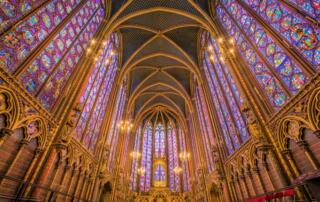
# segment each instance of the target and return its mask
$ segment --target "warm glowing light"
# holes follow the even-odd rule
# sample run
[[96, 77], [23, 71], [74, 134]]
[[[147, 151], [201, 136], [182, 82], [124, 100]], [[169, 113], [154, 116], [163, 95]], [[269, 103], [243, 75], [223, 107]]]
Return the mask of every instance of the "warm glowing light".
[[109, 59], [106, 59], [106, 63], [105, 61], [106, 65], [108, 65], [110, 61]]
[[222, 63], [224, 60], [224, 59], [221, 55], [219, 58]]
[[96, 57], [95, 56], [94, 61], [98, 61], [98, 57]]
[[138, 169], [138, 174], [140, 175], [144, 175], [146, 171], [146, 169], [142, 167]]
[[158, 181], [154, 181], [154, 186], [157, 187], [166, 187], [166, 181], [160, 181], [156, 180]]
[[223, 38], [221, 36], [219, 39], [218, 37], [218, 42], [221, 43], [223, 42]]
[[130, 153], [130, 155], [133, 159], [137, 159], [141, 157], [141, 153], [139, 152], [134, 151]]
[[107, 45], [107, 41], [104, 41], [103, 44], [104, 46]]
[[230, 38], [232, 39], [229, 39], [229, 43], [232, 44], [234, 44], [234, 39]]
[[230, 49], [230, 51], [229, 49], [230, 53], [234, 53], [234, 49]]
[[133, 126], [132, 122], [131, 124], [130, 121], [126, 120], [124, 120], [126, 121], [121, 120], [117, 125], [121, 130], [130, 130]]
[[214, 56], [211, 55], [210, 58], [211, 61], [214, 61]]
[[188, 152], [182, 152], [179, 154], [179, 158], [182, 160], [188, 160], [190, 158], [191, 154]]
[[111, 51], [110, 55], [113, 56], [115, 54], [114, 51]]
[[178, 174], [182, 172], [182, 168], [180, 167], [176, 167], [172, 170], [177, 174]]
[[209, 51], [212, 51], [213, 49], [212, 45], [209, 45], [208, 48]]
[[95, 44], [96, 42], [95, 38], [94, 40], [93, 38], [91, 41], [91, 44]]
[[90, 53], [91, 51], [91, 49], [89, 47], [87, 50], [87, 53]]

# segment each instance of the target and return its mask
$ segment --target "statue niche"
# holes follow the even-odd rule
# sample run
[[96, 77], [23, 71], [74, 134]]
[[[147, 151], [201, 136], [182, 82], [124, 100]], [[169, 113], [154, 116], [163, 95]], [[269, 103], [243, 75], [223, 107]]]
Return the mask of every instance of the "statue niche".
[[67, 146], [70, 142], [73, 135], [75, 131], [76, 124], [79, 117], [82, 109], [82, 105], [81, 104], [77, 104], [72, 110], [69, 115], [66, 122], [61, 131], [57, 141], [56, 140], [56, 145], [58, 145], [62, 147], [67, 147]]
[[251, 109], [246, 101], [244, 101], [241, 107], [241, 111], [245, 114], [247, 127], [250, 133], [253, 138], [261, 143], [266, 143], [266, 140], [263, 134], [263, 132], [259, 122], [256, 117], [252, 109]]

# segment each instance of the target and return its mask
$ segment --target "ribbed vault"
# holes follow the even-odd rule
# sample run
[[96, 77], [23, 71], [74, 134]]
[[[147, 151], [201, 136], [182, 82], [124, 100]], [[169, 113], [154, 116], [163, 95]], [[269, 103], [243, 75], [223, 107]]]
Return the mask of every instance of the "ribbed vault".
[[[181, 120], [184, 119], [187, 111], [193, 111], [190, 98], [191, 90], [191, 81], [195, 78], [199, 77], [197, 49], [198, 51], [198, 33], [201, 28], [207, 29], [211, 25], [208, 20], [208, 3], [201, 1], [196, 2], [187, 0], [130, 0], [126, 2], [118, 2], [122, 5], [112, 5], [112, 15], [110, 26], [121, 33], [123, 45], [122, 50], [122, 68], [120, 74], [120, 80], [128, 76], [130, 82], [128, 108], [132, 112], [135, 117], [140, 116], [147, 116], [147, 111], [151, 111], [159, 108], [164, 111], [168, 110]], [[114, 0], [113, 4], [118, 4]]]

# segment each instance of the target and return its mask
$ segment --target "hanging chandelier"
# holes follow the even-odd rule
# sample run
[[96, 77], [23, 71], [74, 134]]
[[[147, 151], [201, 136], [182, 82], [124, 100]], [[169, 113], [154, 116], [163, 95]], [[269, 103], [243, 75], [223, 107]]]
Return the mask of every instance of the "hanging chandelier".
[[121, 130], [130, 130], [133, 126], [133, 125], [130, 121], [126, 120], [126, 121], [121, 120], [117, 125]]
[[188, 152], [182, 152], [179, 154], [179, 158], [182, 160], [188, 160], [190, 158], [191, 154]]
[[136, 151], [132, 151], [130, 154], [130, 156], [134, 159], [139, 159], [141, 157], [141, 153]]

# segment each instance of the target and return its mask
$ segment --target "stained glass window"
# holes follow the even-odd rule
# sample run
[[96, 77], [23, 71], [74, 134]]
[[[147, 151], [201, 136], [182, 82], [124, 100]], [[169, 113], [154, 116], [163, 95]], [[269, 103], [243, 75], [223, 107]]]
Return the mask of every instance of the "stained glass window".
[[109, 130], [107, 138], [107, 145], [111, 146], [110, 150], [110, 154], [108, 163], [108, 167], [110, 171], [114, 169], [113, 165], [115, 165], [114, 163], [116, 151], [116, 146], [118, 145], [119, 135], [120, 130], [116, 123], [118, 123], [122, 120], [123, 116], [123, 111], [125, 106], [126, 100], [126, 88], [123, 86], [121, 86], [118, 93], [116, 102], [115, 107], [113, 111], [112, 121], [111, 122], [112, 124]]
[[77, 124], [76, 131], [76, 138], [84, 144], [88, 148], [92, 151], [94, 150], [101, 126], [101, 122], [104, 116], [106, 106], [108, 102], [111, 90], [117, 69], [118, 63], [118, 57], [115, 53], [119, 45], [115, 43], [115, 38], [118, 37], [114, 34], [109, 40], [107, 44], [102, 52], [98, 58], [88, 79], [87, 85], [83, 90], [82, 94], [79, 100], [79, 102], [83, 104], [83, 109], [81, 113], [80, 118]]
[[[302, 88], [309, 78], [302, 69], [300, 64], [288, 53], [288, 49], [291, 49], [290, 45], [300, 54], [302, 59], [316, 69], [319, 68], [319, 47], [318, 38], [319, 32], [312, 23], [306, 21], [306, 19], [294, 12], [288, 10], [288, 5], [283, 2], [276, 0], [265, 1], [245, 0], [243, 1], [250, 6], [245, 8], [236, 0], [223, 0], [217, 8], [217, 13], [220, 21], [229, 34], [235, 41], [240, 53], [246, 62], [250, 70], [276, 110], [288, 101], [289, 97], [297, 93]], [[261, 25], [258, 18], [251, 16], [252, 12], [256, 12], [261, 20], [266, 22], [266, 25]], [[266, 26], [270, 26], [274, 34], [267, 30]], [[279, 36], [283, 42], [281, 45], [279, 41], [275, 36]], [[250, 9], [249, 13], [246, 9]]]
[[[320, 30], [317, 25], [310, 21], [306, 18], [298, 13], [291, 10], [287, 3], [283, 1], [275, 0], [260, 1], [256, 0], [244, 0], [244, 2], [262, 18], [269, 25], [278, 33], [281, 35], [283, 40], [287, 41], [287, 43], [292, 45], [311, 65], [320, 70], [320, 47], [319, 43], [320, 35]], [[320, 15], [319, 2], [318, 5], [317, 10], [313, 10], [316, 8], [316, 1], [307, 1], [299, 2], [292, 0], [295, 5], [302, 5], [302, 8], [309, 8], [307, 12], [311, 14], [314, 17], [320, 20], [319, 13]], [[313, 13], [316, 11], [317, 13]]]
[[170, 190], [178, 192], [180, 191], [180, 178], [179, 173], [175, 173], [174, 170], [174, 169], [179, 167], [178, 150], [177, 138], [176, 129], [173, 125], [175, 125], [171, 123], [169, 123], [167, 128], [168, 144], [168, 151], [169, 179], [169, 186]]
[[[110, 171], [114, 169], [113, 165], [115, 165], [114, 162], [117, 156], [116, 154], [117, 148], [118, 143], [119, 139], [120, 128], [115, 125], [117, 124], [113, 125], [112, 125], [111, 129], [108, 134], [108, 139], [110, 139], [109, 136], [112, 138], [110, 144], [109, 143], [107, 144], [111, 146], [110, 150], [109, 163], [109, 167]], [[119, 98], [117, 101], [117, 107], [113, 109], [115, 110], [113, 111], [117, 111], [116, 116], [111, 119], [113, 119], [112, 123], [119, 123], [123, 118], [123, 112], [126, 101], [126, 89], [125, 87], [121, 87], [119, 93], [118, 91]]]
[[[137, 160], [133, 159], [131, 167], [131, 189], [134, 191], [148, 192], [152, 186], [157, 187], [168, 187], [173, 192], [179, 192], [189, 190], [189, 172], [188, 161], [180, 163], [179, 156], [179, 152], [181, 149], [186, 152], [185, 137], [179, 137], [184, 135], [178, 133], [178, 124], [171, 120], [167, 121], [163, 119], [160, 121], [155, 121], [149, 118], [140, 133], [137, 129], [137, 135], [135, 138], [134, 152], [137, 152], [141, 151], [141, 159]], [[182, 190], [182, 182], [185, 186]], [[139, 133], [141, 136], [137, 137]], [[157, 116], [161, 113], [157, 113]]]
[[[204, 119], [204, 116], [201, 102], [204, 102], [204, 100], [200, 100], [199, 92], [197, 91], [196, 95], [195, 96], [196, 107], [198, 115], [200, 126], [201, 133], [201, 137], [205, 147], [204, 149], [205, 151], [206, 159], [208, 163], [208, 170], [210, 173], [213, 169], [213, 165], [212, 156], [210, 151], [211, 149], [211, 145], [213, 142], [211, 143], [209, 140], [208, 136], [213, 134], [207, 134], [209, 133], [208, 129], [207, 131], [208, 127], [211, 127], [211, 123]], [[205, 103], [202, 104], [206, 107]], [[208, 116], [208, 114], [205, 115]]]
[[77, 64], [84, 53], [85, 49], [88, 47], [90, 39], [92, 39], [93, 35], [96, 31], [103, 18], [104, 14], [103, 9], [100, 9], [91, 20], [88, 24], [85, 29], [80, 32], [77, 38], [70, 47], [69, 51], [61, 58], [60, 62], [61, 63], [57, 65], [55, 70], [47, 78], [45, 83], [41, 86], [41, 90], [38, 93], [38, 98], [45, 108], [51, 109], [54, 105], [67, 82], [73, 73], [78, 70], [77, 68]]
[[150, 189], [151, 185], [151, 166], [152, 146], [152, 141], [153, 137], [152, 136], [153, 132], [153, 128], [151, 123], [149, 121], [146, 125], [145, 129], [144, 127], [143, 142], [142, 151], [141, 168], [146, 172], [141, 173], [140, 182], [140, 190], [143, 191], [147, 191]]
[[45, 1], [45, 0], [34, 1], [30, 0], [26, 0], [22, 2], [16, 1], [3, 0], [1, 1], [0, 2], [0, 34], [20, 19], [25, 15], [31, 12]]
[[[12, 72], [23, 62], [38, 45], [45, 40], [58, 25], [66, 18], [70, 15], [67, 8], [71, 7], [71, 9], [75, 8], [79, 3], [81, 1], [72, 1], [54, 0], [39, 9], [34, 13], [23, 20], [18, 26], [14, 26], [6, 32], [0, 39], [0, 45], [2, 48], [1, 53], [7, 56], [7, 60], [3, 63], [0, 65]], [[82, 17], [88, 16], [93, 13], [94, 10], [98, 8], [99, 4], [98, 0], [92, 0], [87, 2], [83, 7], [81, 13], [80, 12], [76, 15], [86, 15]], [[8, 0], [3, 3], [8, 5], [0, 8], [4, 8], [7, 12], [11, 6], [12, 9], [12, 5], [9, 5]], [[66, 40], [70, 40], [74, 35], [70, 35], [63, 38]], [[46, 69], [46, 62], [44, 57], [43, 64]], [[67, 35], [68, 30], [63, 29]], [[74, 32], [76, 30], [71, 30]], [[57, 51], [59, 52], [59, 48]]]
[[[229, 154], [231, 154], [244, 142], [248, 139], [249, 135], [245, 121], [240, 109], [242, 102], [243, 102], [236, 84], [229, 70], [229, 67], [220, 59], [222, 55], [218, 45], [214, 38], [212, 38], [208, 32], [203, 32], [203, 39], [206, 43], [206, 47], [204, 48], [202, 53], [203, 63], [203, 67], [211, 94], [215, 108], [223, 134], [226, 146], [228, 150]], [[199, 112], [204, 111], [204, 114], [207, 114], [205, 105], [204, 104], [204, 94], [199, 86], [196, 94], [198, 102], [197, 107]], [[200, 122], [206, 123], [205, 118], [202, 119], [200, 113]], [[203, 118], [207, 116], [203, 115]], [[208, 140], [204, 141], [208, 143]]]
[[158, 124], [156, 128], [155, 129], [155, 143], [154, 150], [155, 158], [160, 158], [165, 156], [165, 143], [166, 139], [164, 131], [164, 126], [162, 124]]
[[[136, 191], [137, 191], [138, 175], [139, 163], [140, 159], [139, 158], [135, 158], [134, 160], [133, 158], [131, 169], [131, 180], [130, 187], [131, 185], [131, 190]], [[139, 125], [139, 126], [136, 133], [134, 148], [134, 152], [139, 153], [140, 153], [141, 135], [142, 130], [141, 129], [141, 125]]]
[[[21, 2], [17, 1], [0, 1], [6, 7], [1, 7], [0, 14], [0, 22], [3, 20], [0, 27], [0, 31], [8, 29], [0, 38], [0, 66], [15, 74], [27, 91], [39, 99], [40, 103], [46, 108], [50, 110], [54, 105], [67, 82], [77, 66], [77, 64], [88, 45], [89, 40], [93, 37], [104, 17], [104, 10], [100, 5], [100, 1], [96, 0], [89, 0], [84, 4], [79, 4], [80, 0], [73, 0], [69, 1], [63, 0], [54, 0], [49, 2], [37, 1], [25, 1]], [[29, 62], [25, 69], [18, 67], [25, 62], [26, 58], [32, 54], [39, 47], [42, 49], [36, 54], [34, 60]], [[40, 45], [49, 37], [53, 38], [42, 48]], [[4, 16], [7, 10], [10, 17], [10, 11], [14, 16], [10, 19]], [[16, 26], [10, 26], [18, 20], [22, 21]], [[63, 20], [70, 18], [65, 24], [61, 24]], [[30, 15], [24, 15], [30, 12]], [[74, 9], [75, 13], [71, 14]]]
[[[189, 162], [186, 158], [184, 161], [183, 159], [181, 163], [182, 165], [182, 169], [183, 187], [183, 191], [186, 192], [190, 191], [191, 189], [190, 179]], [[178, 127], [178, 133], [180, 149], [180, 153], [188, 153], [186, 143], [185, 135], [183, 129], [180, 127]]]
[[309, 15], [313, 18], [314, 18], [319, 21], [320, 21], [320, 2], [316, 0], [287, 0], [291, 3], [297, 8], [301, 9], [304, 12], [308, 15]]

